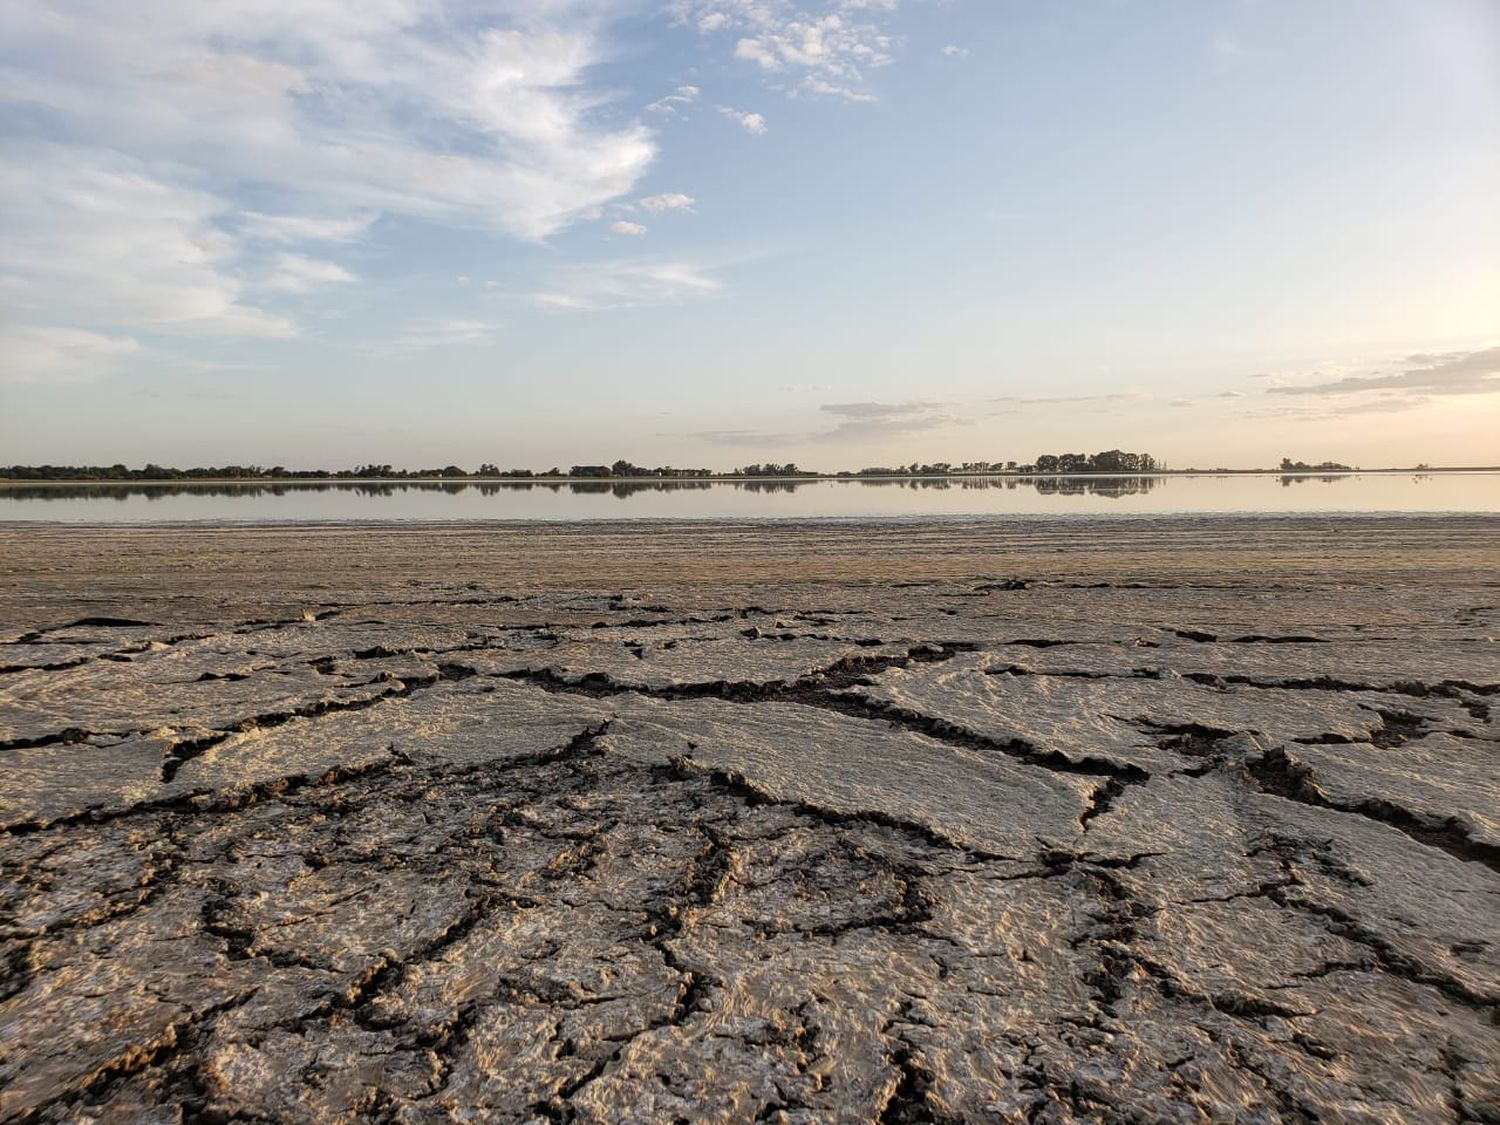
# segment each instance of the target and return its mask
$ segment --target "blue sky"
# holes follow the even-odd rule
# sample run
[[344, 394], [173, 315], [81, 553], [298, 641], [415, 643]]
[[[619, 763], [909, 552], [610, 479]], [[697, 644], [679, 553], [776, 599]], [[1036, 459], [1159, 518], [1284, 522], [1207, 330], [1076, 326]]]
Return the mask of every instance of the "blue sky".
[[347, 463], [552, 465], [604, 459], [722, 468], [765, 459], [829, 468], [918, 460], [1029, 459], [1048, 449], [1142, 448], [1175, 466], [1271, 464], [1283, 454], [1364, 464], [1500, 462], [1500, 8], [1485, 0], [347, 0], [14, 1], [0, 10], [0, 462]]

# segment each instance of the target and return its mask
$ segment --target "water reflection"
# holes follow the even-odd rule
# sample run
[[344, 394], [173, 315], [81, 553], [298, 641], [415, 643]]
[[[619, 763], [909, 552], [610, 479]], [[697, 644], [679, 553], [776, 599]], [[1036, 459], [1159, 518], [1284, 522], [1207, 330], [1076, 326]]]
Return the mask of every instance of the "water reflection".
[[1282, 487], [1288, 487], [1295, 483], [1300, 483], [1310, 481], [1316, 481], [1324, 483], [1332, 483], [1347, 479], [1347, 475], [1341, 474], [1282, 474], [1279, 479]]
[[[121, 502], [137, 497], [156, 502], [169, 497], [234, 498], [275, 497], [312, 493], [343, 493], [366, 498], [389, 497], [407, 493], [457, 495], [470, 492], [483, 496], [533, 492], [569, 493], [576, 495], [612, 495], [623, 500], [642, 493], [701, 492], [716, 488], [760, 495], [793, 494], [799, 490], [829, 485], [828, 478], [799, 480], [648, 480], [442, 481], [278, 482], [224, 482], [208, 484], [172, 482], [87, 483], [14, 485], [0, 488], [0, 498], [19, 501], [110, 500]], [[1119, 497], [1139, 495], [1160, 486], [1162, 478], [1153, 476], [1113, 477], [972, 478], [968, 477], [893, 478], [836, 478], [835, 483], [870, 488], [899, 488], [914, 491], [1032, 489], [1043, 495]]]
[[1372, 512], [1500, 512], [1500, 473], [1473, 472], [1436, 474], [1170, 474], [1114, 476], [986, 477], [968, 476], [721, 479], [612, 479], [608, 478], [286, 481], [0, 483], [0, 521], [99, 523], [224, 521], [258, 523], [341, 521], [492, 521], [505, 520], [931, 518], [982, 516], [1081, 516], [1219, 513]]

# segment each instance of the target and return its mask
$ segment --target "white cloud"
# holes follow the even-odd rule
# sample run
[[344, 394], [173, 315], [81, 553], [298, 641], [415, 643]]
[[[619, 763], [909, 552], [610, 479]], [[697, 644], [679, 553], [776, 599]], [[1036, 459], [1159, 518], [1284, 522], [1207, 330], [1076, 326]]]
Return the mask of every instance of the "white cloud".
[[245, 237], [280, 243], [323, 242], [346, 242], [360, 238], [366, 233], [374, 218], [370, 215], [337, 218], [297, 215], [275, 215], [252, 211], [243, 211], [236, 216], [241, 234]]
[[[256, 242], [292, 247], [359, 238], [381, 215], [399, 215], [539, 240], [629, 192], [654, 160], [655, 146], [644, 125], [603, 121], [604, 95], [588, 86], [592, 68], [605, 58], [601, 34], [616, 5], [556, 0], [497, 0], [480, 8], [467, 0], [143, 0], [133, 2], [18, 0], [0, 7], [0, 68], [12, 113], [47, 124], [53, 143], [17, 139], [0, 160], [0, 298], [16, 322], [102, 329], [138, 328], [289, 335], [295, 326], [246, 302], [241, 278], [260, 269], [248, 251]], [[271, 274], [274, 287], [289, 295], [341, 277], [295, 264]], [[249, 208], [238, 197], [253, 186]]]
[[615, 234], [624, 236], [635, 237], [644, 236], [649, 229], [645, 225], [624, 220], [618, 220], [610, 225], [610, 231]]
[[108, 149], [26, 142], [8, 145], [0, 167], [0, 302], [18, 324], [65, 324], [86, 328], [210, 331], [285, 336], [294, 332], [291, 323], [244, 303], [241, 284], [232, 268], [238, 244], [216, 225], [226, 207], [221, 199], [173, 180], [170, 174]]
[[667, 193], [644, 197], [638, 201], [640, 206], [650, 213], [659, 213], [672, 210], [692, 210], [696, 202], [693, 197], [682, 193]]
[[485, 343], [495, 337], [496, 327], [489, 322], [473, 319], [432, 317], [413, 321], [394, 342], [397, 347], [416, 349], [432, 347], [446, 347]]
[[113, 372], [123, 359], [141, 353], [141, 345], [134, 338], [105, 335], [73, 328], [49, 326], [0, 326], [0, 381], [67, 381], [88, 379]]
[[681, 106], [688, 105], [696, 101], [700, 93], [700, 88], [690, 85], [684, 85], [677, 88], [675, 93], [667, 95], [646, 106], [647, 111], [668, 115], [675, 115]]
[[682, 21], [693, 24], [706, 36], [726, 32], [735, 35], [734, 55], [768, 73], [796, 75], [795, 90], [859, 100], [873, 100], [865, 87], [867, 71], [893, 62], [896, 39], [883, 29], [881, 20], [895, 12], [899, 0], [676, 0], [673, 9]]
[[544, 307], [562, 309], [591, 310], [673, 304], [692, 298], [706, 297], [723, 289], [722, 283], [691, 263], [675, 261], [619, 260], [584, 264], [554, 271], [547, 288], [529, 295], [533, 302]]
[[970, 53], [969, 49], [955, 44], [947, 44], [941, 49], [941, 53], [945, 56], [951, 58], [966, 58]]
[[736, 121], [748, 132], [758, 135], [766, 133], [768, 128], [765, 118], [762, 114], [754, 112], [744, 112], [728, 107], [720, 106], [720, 112]]
[[304, 293], [323, 285], [355, 281], [354, 275], [333, 262], [291, 253], [283, 253], [276, 256], [273, 271], [264, 282], [266, 288], [293, 293]]
[[45, 0], [17, 0], [0, 19], [0, 39], [13, 72], [11, 98], [48, 110], [73, 133], [96, 137], [137, 156], [177, 160], [213, 173], [218, 180], [252, 180], [285, 196], [286, 203], [322, 203], [317, 215], [340, 217], [371, 210], [461, 219], [528, 237], [541, 237], [567, 224], [577, 212], [626, 192], [655, 155], [648, 133], [640, 126], [604, 127], [592, 123], [602, 98], [584, 87], [590, 67], [602, 60], [600, 6], [503, 0], [490, 6], [481, 23], [464, 1], [257, 0], [253, 3], [203, 4], [186, 0], [143, 0], [127, 5], [88, 3], [59, 8]]

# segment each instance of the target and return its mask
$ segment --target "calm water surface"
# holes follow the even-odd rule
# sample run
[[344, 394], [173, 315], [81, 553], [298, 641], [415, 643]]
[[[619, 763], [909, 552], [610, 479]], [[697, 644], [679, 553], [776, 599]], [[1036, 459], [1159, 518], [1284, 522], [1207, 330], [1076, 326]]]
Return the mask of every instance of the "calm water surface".
[[877, 481], [850, 480], [735, 482], [352, 482], [300, 484], [0, 484], [0, 522], [90, 523], [521, 520], [902, 518], [984, 516], [1010, 517], [1259, 513], [1500, 513], [1500, 472], [1441, 474], [1392, 474], [1185, 476], [1114, 478], [936, 478]]

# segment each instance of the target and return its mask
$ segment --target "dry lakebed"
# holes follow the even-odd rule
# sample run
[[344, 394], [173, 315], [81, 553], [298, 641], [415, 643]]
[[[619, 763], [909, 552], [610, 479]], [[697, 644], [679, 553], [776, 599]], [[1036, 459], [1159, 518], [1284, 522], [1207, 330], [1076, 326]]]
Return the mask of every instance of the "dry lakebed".
[[0, 528], [0, 1121], [1500, 1122], [1500, 519], [1468, 516], [822, 523]]

